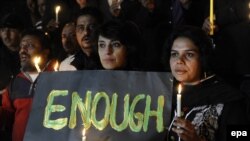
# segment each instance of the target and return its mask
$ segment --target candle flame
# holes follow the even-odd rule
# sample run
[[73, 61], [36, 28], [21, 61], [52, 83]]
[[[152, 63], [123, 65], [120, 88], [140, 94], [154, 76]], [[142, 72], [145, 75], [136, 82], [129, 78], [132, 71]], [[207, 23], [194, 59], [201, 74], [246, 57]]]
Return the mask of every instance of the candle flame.
[[178, 94], [180, 94], [182, 90], [182, 85], [180, 83], [178, 86]]
[[82, 136], [87, 136], [85, 135], [86, 133], [85, 127], [82, 131]]
[[56, 6], [55, 11], [57, 14], [58, 14], [61, 8], [60, 6]]
[[58, 71], [59, 64], [57, 60], [54, 66], [54, 71]]
[[39, 65], [41, 61], [41, 57], [40, 56], [36, 56], [36, 58], [35, 56], [33, 61], [36, 68], [38, 72], [41, 72], [41, 70], [39, 66]]

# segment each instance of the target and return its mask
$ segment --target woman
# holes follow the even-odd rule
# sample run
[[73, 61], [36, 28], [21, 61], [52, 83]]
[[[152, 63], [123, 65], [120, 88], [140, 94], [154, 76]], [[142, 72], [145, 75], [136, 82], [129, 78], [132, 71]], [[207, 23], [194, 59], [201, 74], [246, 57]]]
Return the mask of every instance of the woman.
[[[176, 84], [181, 83], [183, 87], [182, 96], [182, 111], [183, 113], [181, 117], [174, 117], [174, 118], [169, 128], [168, 140], [178, 140], [178, 138], [184, 141], [222, 141], [226, 140], [226, 127], [229, 125], [236, 125], [248, 123], [246, 114], [247, 112], [245, 103], [240, 93], [236, 90], [229, 86], [215, 75], [212, 70], [211, 62], [212, 44], [209, 38], [201, 29], [193, 27], [186, 26], [176, 30], [170, 38], [167, 49], [170, 56], [170, 69], [176, 81]], [[176, 105], [175, 100], [174, 99], [173, 105]]]
[[100, 60], [101, 63], [103, 68], [109, 70], [131, 70], [138, 69], [139, 67], [140, 56], [137, 51], [138, 51], [138, 47], [140, 47], [140, 33], [136, 25], [131, 22], [124, 22], [116, 20], [111, 20], [102, 25], [99, 29], [97, 34], [98, 38], [98, 52]]

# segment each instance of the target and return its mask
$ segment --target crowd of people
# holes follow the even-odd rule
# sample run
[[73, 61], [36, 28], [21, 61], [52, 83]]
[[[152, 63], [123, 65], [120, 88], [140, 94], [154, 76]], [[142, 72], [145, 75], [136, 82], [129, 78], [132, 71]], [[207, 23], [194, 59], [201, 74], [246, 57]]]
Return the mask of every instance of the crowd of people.
[[[1, 19], [0, 30], [0, 94], [1, 99], [0, 120], [1, 134], [0, 139], [18, 141], [23, 140], [25, 130], [32, 102], [33, 89], [37, 76], [37, 69], [33, 62], [34, 57], [40, 56], [42, 60], [40, 64], [41, 71], [53, 71], [52, 66], [59, 60], [59, 71], [95, 70], [104, 69], [109, 70], [164, 71], [171, 72], [175, 79], [174, 84], [180, 83], [184, 84], [184, 103], [185, 109], [183, 118], [174, 118], [169, 130], [168, 140], [176, 140], [180, 137], [183, 141], [205, 141], [226, 140], [225, 133], [225, 127], [229, 124], [244, 124], [249, 123], [250, 109], [248, 109], [250, 92], [250, 56], [248, 55], [250, 43], [250, 20], [248, 16], [250, 13], [249, 0], [225, 0], [215, 1], [214, 9], [215, 25], [211, 26], [209, 19], [209, 0], [11, 0], [1, 2], [0, 15]], [[61, 9], [56, 17], [54, 8], [60, 4]], [[213, 35], [209, 35], [211, 28], [215, 31]], [[233, 115], [243, 115], [236, 117]]]

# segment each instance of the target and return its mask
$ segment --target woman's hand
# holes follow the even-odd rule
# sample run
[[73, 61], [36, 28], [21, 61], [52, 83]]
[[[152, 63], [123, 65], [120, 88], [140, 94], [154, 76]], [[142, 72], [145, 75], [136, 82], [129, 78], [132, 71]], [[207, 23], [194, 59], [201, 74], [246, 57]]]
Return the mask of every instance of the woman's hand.
[[198, 136], [196, 132], [195, 127], [190, 121], [180, 118], [176, 118], [174, 123], [172, 124], [176, 127], [172, 128], [172, 131], [176, 133], [182, 140], [187, 141], [205, 141], [204, 139]]

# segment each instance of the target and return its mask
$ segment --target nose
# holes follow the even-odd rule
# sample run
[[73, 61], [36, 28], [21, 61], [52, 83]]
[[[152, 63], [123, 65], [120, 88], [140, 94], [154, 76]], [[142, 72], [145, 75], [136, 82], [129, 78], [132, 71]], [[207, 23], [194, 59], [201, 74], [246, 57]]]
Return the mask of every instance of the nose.
[[180, 56], [178, 56], [176, 60], [177, 64], [184, 64], [184, 58], [181, 54]]
[[112, 54], [113, 50], [112, 46], [110, 45], [106, 47], [105, 50], [105, 54], [109, 54], [108, 55]]
[[27, 45], [21, 45], [20, 48], [19, 53], [26, 52], [27, 52]]

